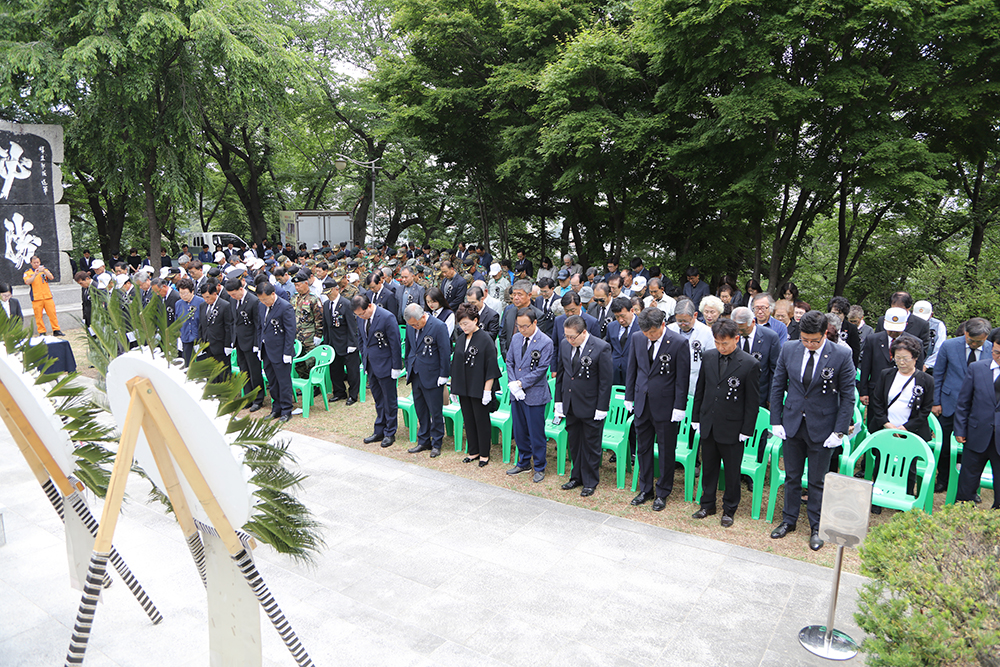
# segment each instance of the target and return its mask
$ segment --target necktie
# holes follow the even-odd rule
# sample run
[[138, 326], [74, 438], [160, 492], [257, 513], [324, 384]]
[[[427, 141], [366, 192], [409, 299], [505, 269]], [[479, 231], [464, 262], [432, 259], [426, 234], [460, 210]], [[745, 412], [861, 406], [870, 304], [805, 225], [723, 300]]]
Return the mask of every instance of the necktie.
[[731, 353], [730, 355], [720, 355], [720, 377], [723, 377], [727, 375], [729, 362], [731, 357]]
[[575, 348], [572, 360], [572, 373], [574, 376], [579, 372], [581, 367], [580, 356], [581, 352], [581, 348], [579, 346]]
[[620, 346], [623, 351], [628, 337], [628, 329], [623, 327], [623, 331], [620, 338]]
[[750, 352], [750, 343], [749, 338], [745, 337], [744, 338], [743, 351], [749, 354]]
[[655, 343], [651, 341], [648, 348], [648, 352], [649, 362], [650, 368], [652, 368], [654, 355], [654, 351]]
[[810, 350], [810, 356], [805, 368], [802, 379], [803, 389], [808, 390], [814, 371], [814, 364], [815, 352]]
[[1000, 376], [999, 374], [994, 382], [995, 400], [996, 404], [1000, 404]]
[[371, 324], [371, 320], [370, 317], [366, 322], [365, 327], [365, 331], [366, 339], [369, 335], [369, 333]]
[[970, 349], [969, 355], [967, 361], [967, 365], [970, 364], [974, 363], [976, 360], [976, 355], [975, 350], [971, 349]]
[[529, 343], [529, 339], [525, 338], [522, 346], [521, 355], [522, 359], [524, 359], [527, 353], [527, 351]]

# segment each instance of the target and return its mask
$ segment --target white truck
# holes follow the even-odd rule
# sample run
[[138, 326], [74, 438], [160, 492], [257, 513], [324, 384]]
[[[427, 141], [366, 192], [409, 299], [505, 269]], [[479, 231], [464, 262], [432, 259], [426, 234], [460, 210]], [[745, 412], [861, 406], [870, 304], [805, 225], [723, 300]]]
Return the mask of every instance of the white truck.
[[342, 211], [279, 211], [282, 244], [289, 243], [296, 247], [305, 242], [307, 249], [320, 248], [322, 241], [328, 241], [333, 248], [337, 248], [340, 242], [346, 241], [350, 247], [353, 241], [353, 223], [350, 212]]
[[217, 245], [225, 248], [231, 241], [235, 247], [249, 247], [249, 244], [244, 241], [241, 237], [231, 233], [214, 231], [204, 232], [199, 231], [189, 234], [188, 239], [188, 243], [192, 252], [196, 255], [201, 251], [203, 244], [208, 244], [210, 252], [215, 253]]

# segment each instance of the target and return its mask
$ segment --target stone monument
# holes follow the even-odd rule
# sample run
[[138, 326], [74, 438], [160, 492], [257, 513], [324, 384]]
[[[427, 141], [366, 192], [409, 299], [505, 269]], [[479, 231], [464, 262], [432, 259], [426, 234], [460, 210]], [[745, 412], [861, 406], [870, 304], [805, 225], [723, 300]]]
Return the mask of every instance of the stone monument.
[[56, 125], [24, 125], [0, 121], [0, 220], [3, 224], [3, 234], [0, 241], [0, 280], [12, 285], [23, 285], [22, 274], [29, 266], [31, 255], [38, 255], [43, 263], [54, 275], [56, 282], [70, 282], [72, 277], [68, 251], [72, 250], [72, 239], [69, 223], [69, 205], [60, 204], [62, 197], [63, 127]]

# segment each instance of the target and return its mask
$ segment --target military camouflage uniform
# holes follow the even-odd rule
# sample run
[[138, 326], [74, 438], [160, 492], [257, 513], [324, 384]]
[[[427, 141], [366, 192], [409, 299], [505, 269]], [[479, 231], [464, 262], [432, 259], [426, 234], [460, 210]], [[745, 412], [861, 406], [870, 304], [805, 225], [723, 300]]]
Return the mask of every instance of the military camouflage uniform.
[[[296, 291], [292, 300], [296, 321], [296, 338], [302, 343], [301, 356], [315, 348], [313, 338], [317, 337], [321, 338], [323, 330], [322, 307], [320, 299], [310, 292], [301, 295]], [[296, 365], [296, 372], [300, 378], [306, 378], [310, 369], [314, 364], [313, 359]]]

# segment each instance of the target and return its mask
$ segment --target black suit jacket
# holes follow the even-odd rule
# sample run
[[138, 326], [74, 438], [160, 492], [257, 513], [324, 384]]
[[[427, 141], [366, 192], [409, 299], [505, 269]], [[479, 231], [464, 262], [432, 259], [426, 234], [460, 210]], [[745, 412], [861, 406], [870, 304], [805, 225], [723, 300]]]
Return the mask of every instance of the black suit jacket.
[[[501, 319], [500, 328], [501, 351], [503, 359], [507, 359], [507, 353], [511, 342], [516, 331], [516, 314], [518, 309], [515, 305], [511, 304], [504, 309]], [[535, 311], [536, 319], [540, 320], [542, 316], [542, 312], [537, 308], [532, 305], [528, 306]]]
[[[456, 329], [460, 334], [456, 341], [451, 361], [451, 378], [450, 391], [451, 395], [464, 396], [478, 400], [482, 399], [486, 381], [490, 379], [498, 379], [501, 374], [495, 350], [495, 343], [481, 327], [473, 334], [471, 342], [464, 333]], [[499, 386], [499, 382], [494, 382], [492, 388], [494, 395]]]
[[180, 297], [177, 291], [169, 288], [166, 298], [164, 300], [165, 312], [168, 325], [176, 321], [176, 305], [179, 300], [180, 302]]
[[[565, 335], [564, 331], [567, 315], [559, 315], [554, 320], [551, 338], [552, 338], [555, 350], [560, 350], [562, 341]], [[600, 325], [595, 318], [586, 313], [581, 313], [581, 317], [583, 317], [588, 333], [597, 338], [603, 338]], [[551, 371], [556, 372], [560, 371], [561, 355], [556, 352], [551, 365]]]
[[358, 323], [357, 318], [351, 309], [349, 300], [343, 297], [338, 297], [337, 301], [329, 300], [323, 304], [323, 333], [324, 343], [332, 347], [338, 356], [347, 356], [349, 347], [359, 348], [358, 329]]
[[716, 348], [705, 351], [694, 395], [692, 423], [700, 423], [701, 437], [710, 437], [718, 442], [728, 444], [738, 443], [740, 434], [753, 436], [759, 409], [760, 363], [753, 356], [738, 349], [731, 354], [727, 371], [724, 377], [720, 373], [720, 353]]
[[210, 353], [214, 356], [224, 356], [224, 348], [232, 346], [233, 337], [233, 315], [231, 306], [218, 298], [215, 303], [216, 314], [213, 320], [209, 321], [208, 313], [210, 306], [204, 302], [199, 305], [199, 339], [208, 343]]
[[[859, 396], [870, 396], [882, 371], [895, 365], [890, 356], [890, 340], [887, 332], [883, 330], [869, 336], [865, 340], [862, 350], [860, 365], [860, 376], [857, 382]], [[922, 352], [917, 362], [917, 368], [923, 368], [924, 356]], [[909, 335], [905, 331], [900, 335]]]
[[860, 363], [861, 343], [860, 334], [857, 327], [852, 323], [848, 321], [845, 317], [842, 323], [841, 329], [839, 333], [841, 338], [852, 350], [852, 356], [853, 362], [857, 367]]
[[[499, 336], [500, 330], [500, 318], [498, 313], [488, 306], [484, 306], [480, 313], [479, 326], [487, 332], [495, 342]], [[458, 326], [456, 321], [455, 333], [456, 337], [465, 335]]]
[[269, 310], [263, 302], [259, 302], [258, 338], [262, 355], [267, 357], [271, 363], [276, 365], [284, 363], [283, 357], [294, 358], [294, 342], [296, 338], [296, 320], [293, 306], [285, 300], [278, 298]]
[[369, 293], [372, 302], [381, 307], [387, 310], [392, 314], [394, 318], [398, 318], [398, 306], [394, 291], [386, 285], [383, 285], [378, 294]]
[[[8, 302], [10, 310], [10, 318], [18, 317], [17, 318], [23, 319], [23, 314], [21, 305], [17, 299], [12, 296]], [[0, 316], [6, 317], [6, 313], [0, 306]]]
[[232, 299], [230, 307], [232, 312], [235, 345], [229, 346], [236, 347], [245, 352], [251, 352], [257, 345], [256, 335], [259, 328], [258, 319], [260, 315], [259, 310], [259, 301], [255, 295], [245, 291], [245, 295], [242, 301], [242, 306], [238, 306], [238, 302]]
[[584, 419], [593, 419], [596, 411], [607, 412], [609, 408], [612, 383], [611, 347], [607, 342], [591, 334], [582, 345], [580, 366], [577, 373], [573, 373], [572, 357], [576, 349], [564, 338], [561, 342], [558, 355], [561, 359], [562, 372], [557, 375], [555, 386], [555, 402], [561, 402], [564, 414]]
[[457, 271], [455, 275], [452, 279], [444, 279], [441, 283], [440, 288], [445, 296], [449, 310], [455, 311], [465, 300], [467, 289], [467, 282]]
[[[547, 300], [541, 295], [536, 298], [533, 303], [534, 307], [543, 314], [538, 319], [538, 328], [549, 337], [553, 338], [552, 332], [555, 315], [552, 311], [553, 307], [560, 302], [559, 296], [553, 293], [551, 297]], [[545, 309], [545, 305], [548, 300], [549, 306], [548, 312]]]
[[647, 350], [649, 341], [640, 330], [630, 336], [626, 382], [625, 400], [633, 401], [635, 414], [641, 415], [648, 400], [654, 422], [670, 422], [673, 409], [686, 410], [691, 360], [688, 341], [678, 333], [665, 328], [658, 353], [651, 368]]
[[[929, 443], [931, 436], [928, 419], [933, 403], [934, 386], [933, 377], [922, 371], [916, 369], [911, 384], [916, 390], [911, 404], [909, 418], [903, 425], [907, 431], [914, 433]], [[888, 394], [898, 372], [898, 368], [892, 367], [883, 370], [877, 378], [874, 390], [870, 395], [868, 411], [868, 427], [870, 432], [881, 431], [888, 420], [889, 400], [895, 397]]]

